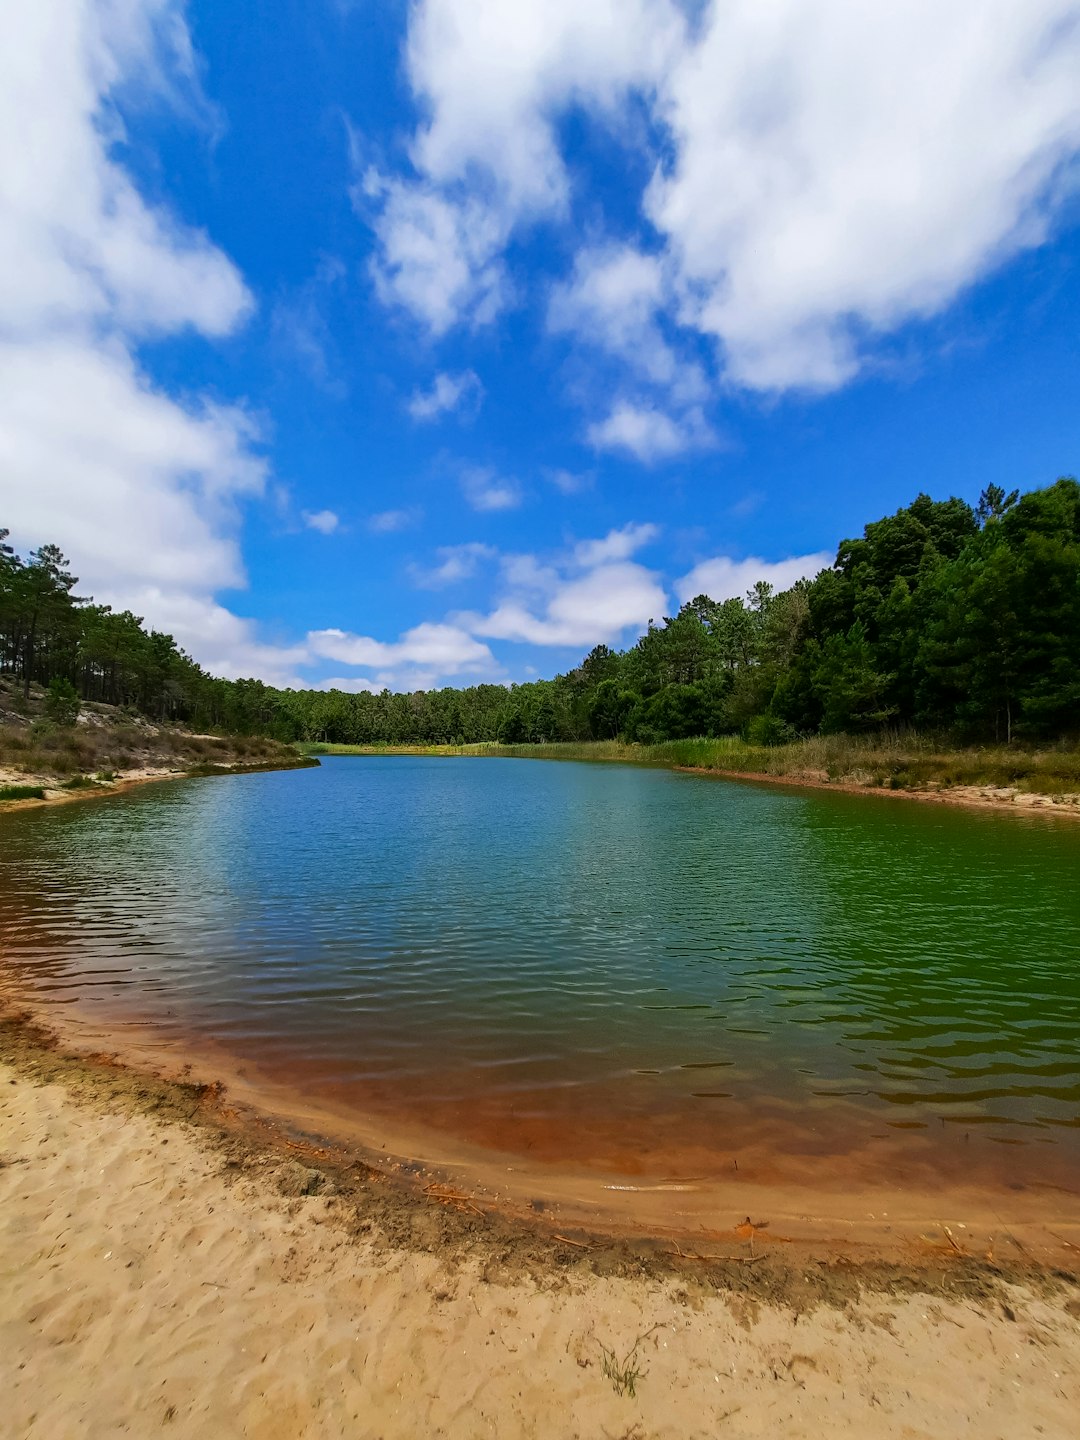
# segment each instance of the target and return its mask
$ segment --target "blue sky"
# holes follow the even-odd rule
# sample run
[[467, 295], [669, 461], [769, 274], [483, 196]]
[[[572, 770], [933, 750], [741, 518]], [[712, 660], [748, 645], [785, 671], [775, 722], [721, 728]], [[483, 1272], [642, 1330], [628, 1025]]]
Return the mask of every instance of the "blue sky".
[[783, 585], [829, 560], [839, 539], [924, 491], [973, 499], [988, 482], [1029, 488], [1078, 469], [1080, 5], [1057, 0], [853, 7], [835, 0], [674, 4], [674, 0], [419, 0], [411, 6], [362, 0], [214, 4], [207, 0], [43, 0], [20, 13], [0, 68], [0, 517], [21, 549], [54, 539], [72, 556], [84, 590], [168, 630], [214, 672], [355, 689], [518, 680], [568, 669], [595, 643], [625, 644], [692, 593], [740, 594], [759, 576]]

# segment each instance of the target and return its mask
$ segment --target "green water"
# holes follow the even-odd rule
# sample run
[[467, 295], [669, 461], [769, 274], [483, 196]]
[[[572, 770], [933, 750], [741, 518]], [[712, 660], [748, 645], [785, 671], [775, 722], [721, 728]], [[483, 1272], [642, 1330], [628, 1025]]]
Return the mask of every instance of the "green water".
[[1073, 823], [732, 783], [630, 766], [415, 757], [328, 758], [318, 770], [221, 777], [151, 786], [111, 800], [12, 814], [0, 822], [0, 930], [4, 958], [48, 1000], [106, 1018], [151, 1020], [175, 1044], [211, 1042], [310, 1095], [364, 1112], [409, 1115], [505, 1150], [526, 1149], [540, 1158], [667, 1168], [682, 1154], [725, 1153], [753, 1131], [827, 1152], [882, 1136], [922, 1135], [946, 1163], [962, 1132], [986, 1166], [1018, 1142], [1057, 1176], [1080, 1161], [1080, 826]]

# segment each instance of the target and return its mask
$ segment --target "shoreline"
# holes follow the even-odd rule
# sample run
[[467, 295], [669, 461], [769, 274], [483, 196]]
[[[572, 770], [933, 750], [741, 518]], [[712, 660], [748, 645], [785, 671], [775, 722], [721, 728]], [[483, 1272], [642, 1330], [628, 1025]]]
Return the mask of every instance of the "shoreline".
[[459, 1206], [510, 1227], [520, 1241], [559, 1231], [589, 1253], [630, 1245], [648, 1255], [724, 1257], [735, 1272], [768, 1250], [781, 1269], [795, 1273], [809, 1263], [932, 1273], [942, 1264], [1075, 1268], [1080, 1262], [1080, 1214], [1074, 1189], [1036, 1180], [1012, 1188], [945, 1179], [931, 1167], [908, 1165], [904, 1184], [839, 1172], [825, 1155], [788, 1177], [756, 1176], [752, 1155], [722, 1177], [715, 1169], [668, 1177], [585, 1171], [571, 1164], [532, 1162], [522, 1153], [489, 1150], [414, 1121], [372, 1112], [360, 1114], [313, 1101], [284, 1082], [271, 1082], [222, 1051], [163, 1043], [151, 1025], [110, 1026], [41, 1005], [30, 987], [9, 981], [0, 992], [0, 1060], [84, 1079], [102, 1074], [130, 1095], [178, 1096], [183, 1108], [197, 1090], [200, 1114], [210, 1127], [275, 1153], [310, 1153], [338, 1172], [378, 1172], [407, 1213], [415, 1203], [453, 1193]]
[[368, 746], [300, 745], [301, 753], [332, 758], [412, 756], [439, 758], [560, 760], [584, 763], [621, 764], [652, 767], [711, 779], [785, 786], [793, 789], [907, 800], [1029, 816], [1033, 814], [1080, 819], [1080, 792], [1068, 791], [1052, 792], [1028, 791], [1014, 785], [962, 784], [887, 785], [874, 779], [860, 780], [849, 777], [832, 779], [822, 770], [799, 768], [783, 772], [680, 763], [676, 760], [632, 752], [604, 753], [605, 742], [500, 747], [483, 741], [475, 746]]
[[217, 776], [315, 768], [319, 762], [315, 757], [298, 756], [294, 765], [275, 762], [194, 768], [181, 768], [146, 766], [119, 773], [113, 781], [95, 781], [71, 789], [54, 777], [0, 769], [0, 786], [41, 787], [45, 796], [0, 800], [0, 814], [83, 800], [99, 799], [122, 794], [145, 784], [173, 780], [207, 778]]
[[144, 1079], [105, 1058], [72, 1057], [26, 1025], [0, 1024], [0, 1268], [5, 1275], [4, 1409], [14, 1432], [33, 1440], [74, 1433], [149, 1433], [163, 1427], [179, 1437], [256, 1434], [263, 1440], [330, 1440], [359, 1435], [545, 1440], [550, 1434], [688, 1440], [717, 1435], [957, 1440], [972, 1433], [1041, 1434], [1045, 1440], [1072, 1440], [1080, 1398], [1080, 1285], [1074, 1272], [1034, 1264], [1020, 1255], [977, 1261], [949, 1250], [916, 1266], [824, 1261], [786, 1252], [763, 1224], [741, 1264], [701, 1255], [712, 1247], [613, 1240], [601, 1245], [536, 1220], [519, 1226], [444, 1188], [409, 1189], [398, 1177], [336, 1160], [312, 1145], [247, 1132], [216, 1087]]
[[845, 794], [955, 806], [979, 810], [1028, 815], [1036, 813], [1071, 819], [1080, 819], [1080, 793], [1048, 795], [1006, 787], [970, 785], [943, 787], [899, 787], [894, 789], [879, 785], [851, 780], [831, 780], [821, 775], [800, 773], [776, 774], [759, 771], [728, 771], [696, 766], [673, 765], [669, 767], [674, 771], [713, 779], [786, 786], [799, 790], [811, 789], [837, 794]]

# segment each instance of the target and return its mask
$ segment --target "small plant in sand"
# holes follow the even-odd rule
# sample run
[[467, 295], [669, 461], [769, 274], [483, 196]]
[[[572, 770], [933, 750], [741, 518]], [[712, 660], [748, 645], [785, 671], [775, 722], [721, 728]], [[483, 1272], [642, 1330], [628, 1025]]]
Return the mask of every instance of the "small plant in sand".
[[621, 1359], [615, 1350], [599, 1342], [601, 1353], [601, 1374], [610, 1381], [615, 1392], [618, 1396], [632, 1399], [636, 1397], [636, 1383], [648, 1373], [638, 1366], [638, 1348], [660, 1326], [654, 1326], [637, 1337], [629, 1351]]

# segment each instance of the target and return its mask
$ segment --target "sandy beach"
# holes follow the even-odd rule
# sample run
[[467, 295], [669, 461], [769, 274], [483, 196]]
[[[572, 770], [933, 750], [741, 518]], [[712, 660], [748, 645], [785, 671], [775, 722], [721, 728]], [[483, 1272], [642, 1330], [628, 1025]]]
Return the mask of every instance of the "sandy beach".
[[588, 1242], [498, 1219], [443, 1189], [405, 1195], [375, 1172], [351, 1179], [300, 1145], [270, 1144], [230, 1126], [216, 1091], [147, 1079], [104, 1062], [60, 1055], [24, 1035], [0, 1065], [0, 1266], [5, 1280], [0, 1369], [5, 1398], [4, 1433], [25, 1438], [166, 1434], [196, 1437], [400, 1437], [423, 1436], [738, 1437], [1074, 1437], [1080, 1407], [1080, 1285], [1070, 1269], [943, 1255], [920, 1266], [856, 1265], [840, 1257], [773, 1254], [766, 1231], [757, 1237], [760, 1263], [725, 1266], [622, 1246], [593, 1251]]

